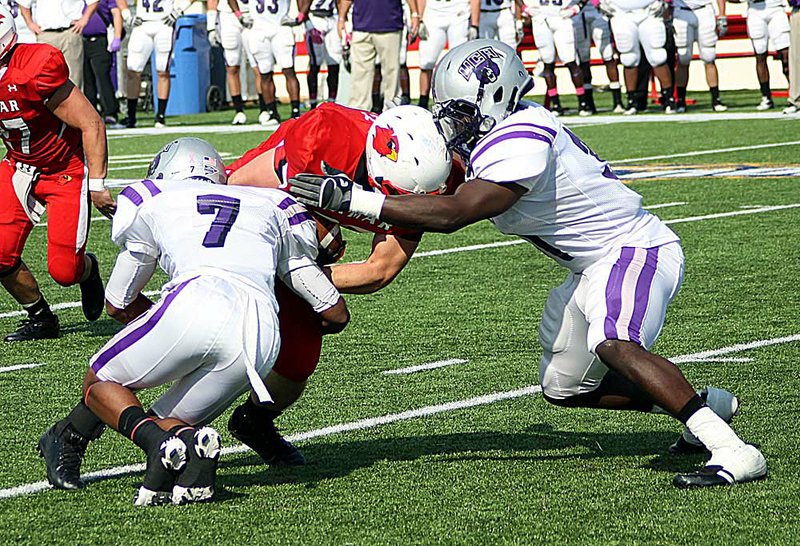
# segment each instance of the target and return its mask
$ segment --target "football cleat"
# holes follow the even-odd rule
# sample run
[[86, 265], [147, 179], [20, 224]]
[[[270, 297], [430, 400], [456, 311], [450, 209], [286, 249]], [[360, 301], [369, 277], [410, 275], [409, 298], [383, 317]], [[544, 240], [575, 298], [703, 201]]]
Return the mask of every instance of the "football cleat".
[[221, 441], [218, 433], [210, 427], [206, 426], [197, 430], [188, 446], [188, 461], [185, 468], [178, 477], [173, 488], [172, 497], [172, 503], [178, 505], [211, 500], [214, 496], [216, 472], [221, 449]]
[[579, 116], [583, 117], [587, 117], [591, 116], [596, 112], [593, 112], [588, 106], [586, 107], [581, 107], [578, 112]]
[[143, 482], [134, 499], [134, 506], [151, 506], [167, 504], [171, 504], [176, 473], [186, 465], [187, 457], [187, 447], [184, 442], [167, 431], [158, 448], [149, 453], [147, 459], [147, 465]]
[[231, 123], [233, 125], [245, 125], [247, 121], [246, 113], [242, 112], [237, 112], [234, 117]]
[[135, 128], [136, 126], [136, 118], [127, 117], [120, 120], [119, 125], [123, 128]]
[[782, 113], [786, 115], [791, 115], [796, 114], [800, 111], [800, 107], [797, 106], [793, 104], [789, 104], [788, 106], [783, 109]]
[[103, 284], [100, 274], [98, 261], [96, 257], [93, 253], [87, 252], [86, 255], [89, 259], [91, 263], [91, 270], [86, 280], [80, 283], [81, 301], [82, 310], [85, 317], [88, 321], [95, 321], [101, 316], [105, 305], [105, 296]]
[[235, 409], [228, 422], [228, 429], [232, 436], [255, 451], [268, 465], [281, 463], [292, 466], [298, 466], [305, 465], [305, 459], [302, 453], [290, 442], [283, 438], [272, 419], [259, 418], [248, 411], [248, 404], [244, 403]]
[[[740, 407], [739, 399], [734, 394], [722, 389], [711, 387], [707, 387], [699, 393], [709, 408], [727, 423], [731, 422], [734, 416], [738, 414]], [[689, 431], [688, 427], [684, 427], [684, 431], [677, 441], [669, 447], [669, 452], [673, 454], [680, 455], [702, 453], [707, 453], [708, 451], [704, 445]]]
[[677, 102], [676, 100], [676, 112], [679, 113], [685, 113], [687, 109], [687, 107], [685, 101], [678, 100]]
[[89, 440], [73, 430], [72, 426], [68, 425], [60, 434], [56, 432], [55, 424], [43, 434], [38, 442], [37, 449], [40, 455], [45, 460], [47, 480], [55, 489], [70, 490], [75, 490], [85, 488], [85, 484], [80, 478], [80, 468]]
[[756, 108], [756, 110], [760, 111], [764, 111], [769, 110], [774, 108], [774, 103], [771, 98], [766, 97], [762, 97], [762, 100]]
[[626, 113], [626, 111], [625, 107], [621, 104], [617, 104], [613, 109], [613, 113], [620, 114]]
[[20, 321], [18, 329], [4, 337], [5, 342], [28, 341], [46, 339], [54, 339], [58, 337], [60, 332], [59, 322], [57, 316], [50, 314], [45, 317], [28, 318]]
[[728, 110], [728, 107], [720, 100], [718, 99], [712, 102], [712, 107], [713, 111], [718, 112], [724, 112]]
[[723, 486], [763, 479], [767, 477], [767, 464], [763, 455], [755, 446], [744, 444], [737, 448], [727, 448], [716, 450], [712, 457], [700, 471], [692, 473], [678, 474], [674, 477], [673, 484], [679, 488]]
[[262, 111], [259, 115], [259, 124], [266, 128], [268, 130], [275, 130], [279, 127], [280, 123], [280, 119], [273, 114], [267, 111]]

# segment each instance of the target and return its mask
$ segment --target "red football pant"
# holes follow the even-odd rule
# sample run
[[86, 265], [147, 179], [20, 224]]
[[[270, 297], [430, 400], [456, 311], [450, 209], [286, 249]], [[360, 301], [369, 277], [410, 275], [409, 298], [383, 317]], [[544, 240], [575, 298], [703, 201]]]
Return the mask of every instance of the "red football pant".
[[321, 319], [308, 303], [293, 292], [280, 281], [276, 279], [276, 296], [279, 306], [279, 324], [281, 340], [281, 349], [273, 370], [282, 376], [293, 381], [300, 382], [305, 381], [315, 370], [320, 358], [322, 343]]
[[[46, 205], [48, 226], [48, 270], [53, 279], [62, 286], [77, 284], [84, 273], [84, 255], [89, 223], [89, 202], [87, 170], [82, 158], [75, 157], [60, 174], [41, 174], [31, 194]], [[7, 158], [0, 161], [0, 272], [15, 265], [21, 257], [24, 246], [33, 225], [14, 190], [12, 179], [16, 169], [13, 162]]]

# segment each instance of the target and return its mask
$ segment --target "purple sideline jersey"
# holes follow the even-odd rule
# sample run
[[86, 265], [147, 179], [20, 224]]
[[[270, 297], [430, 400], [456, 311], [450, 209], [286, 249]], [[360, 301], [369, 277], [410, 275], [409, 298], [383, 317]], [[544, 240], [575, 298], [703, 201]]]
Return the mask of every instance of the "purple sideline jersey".
[[113, 21], [111, 13], [111, 9], [117, 7], [115, 1], [113, 4], [111, 0], [99, 0], [97, 9], [82, 32], [83, 36], [89, 37], [94, 36], [106, 35], [108, 27], [112, 25]]
[[403, 27], [403, 11], [402, 4], [403, 0], [354, 0], [353, 5], [353, 30], [356, 31], [380, 33], [383, 32], [394, 32], [401, 31]]

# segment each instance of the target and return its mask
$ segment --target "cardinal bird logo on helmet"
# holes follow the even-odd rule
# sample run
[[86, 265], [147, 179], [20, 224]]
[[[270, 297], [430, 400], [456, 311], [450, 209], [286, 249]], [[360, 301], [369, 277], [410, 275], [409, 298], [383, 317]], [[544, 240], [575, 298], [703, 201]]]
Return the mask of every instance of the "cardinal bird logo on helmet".
[[394, 162], [397, 161], [399, 146], [398, 139], [392, 128], [376, 126], [375, 136], [373, 140], [373, 147], [380, 155], [385, 157]]

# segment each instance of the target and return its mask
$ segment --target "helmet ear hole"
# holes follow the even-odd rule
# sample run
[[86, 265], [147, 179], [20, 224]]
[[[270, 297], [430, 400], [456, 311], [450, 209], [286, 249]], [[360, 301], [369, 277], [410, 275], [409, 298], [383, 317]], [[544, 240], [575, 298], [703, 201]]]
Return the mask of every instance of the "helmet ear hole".
[[501, 102], [503, 98], [503, 87], [499, 87], [494, 94], [493, 97], [495, 104], [497, 104]]

